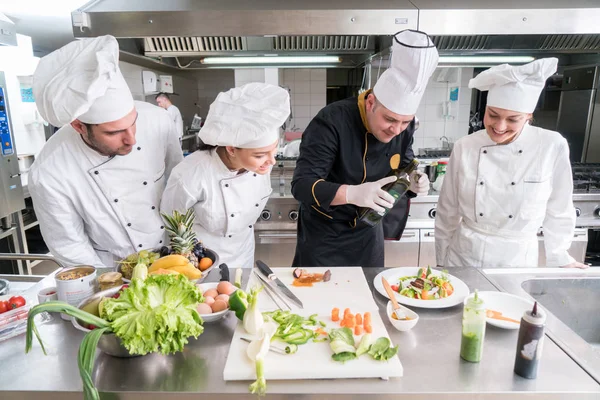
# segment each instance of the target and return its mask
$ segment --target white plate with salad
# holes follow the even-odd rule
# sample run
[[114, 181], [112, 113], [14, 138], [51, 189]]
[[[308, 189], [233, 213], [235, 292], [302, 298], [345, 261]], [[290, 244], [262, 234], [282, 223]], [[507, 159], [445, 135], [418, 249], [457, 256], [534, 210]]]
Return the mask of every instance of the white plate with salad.
[[447, 273], [447, 271], [442, 271], [428, 267], [424, 268], [416, 267], [401, 267], [387, 269], [377, 275], [374, 280], [374, 287], [379, 293], [387, 298], [389, 298], [382, 284], [382, 277], [385, 277], [396, 294], [396, 300], [400, 303], [409, 306], [424, 308], [445, 308], [454, 306], [461, 303], [469, 294], [469, 289], [465, 283], [459, 279]]

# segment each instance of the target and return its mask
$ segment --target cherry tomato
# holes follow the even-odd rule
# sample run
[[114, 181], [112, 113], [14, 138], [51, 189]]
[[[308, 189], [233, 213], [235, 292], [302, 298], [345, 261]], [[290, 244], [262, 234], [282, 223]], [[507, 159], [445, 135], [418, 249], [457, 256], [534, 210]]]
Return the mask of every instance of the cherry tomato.
[[26, 303], [25, 299], [21, 296], [13, 296], [8, 300], [8, 304], [9, 310], [10, 310], [24, 306]]
[[9, 306], [7, 301], [0, 301], [0, 314], [1, 314], [8, 311], [9, 310]]
[[397, 285], [391, 285], [392, 290], [396, 292], [399, 292], [399, 286]]

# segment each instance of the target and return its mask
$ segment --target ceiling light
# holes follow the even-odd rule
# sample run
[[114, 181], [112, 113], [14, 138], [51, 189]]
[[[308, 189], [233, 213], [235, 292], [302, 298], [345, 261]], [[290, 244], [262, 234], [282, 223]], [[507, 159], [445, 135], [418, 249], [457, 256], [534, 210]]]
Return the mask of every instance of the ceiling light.
[[261, 65], [290, 64], [307, 64], [330, 63], [341, 63], [341, 58], [337, 56], [281, 56], [259, 57], [246, 57], [240, 56], [238, 57], [206, 57], [202, 60], [202, 64], [221, 65], [225, 64], [240, 65], [256, 64]]
[[439, 56], [439, 64], [468, 64], [481, 65], [494, 65], [506, 63], [513, 64], [521, 64], [528, 63], [535, 60], [535, 58], [530, 56]]

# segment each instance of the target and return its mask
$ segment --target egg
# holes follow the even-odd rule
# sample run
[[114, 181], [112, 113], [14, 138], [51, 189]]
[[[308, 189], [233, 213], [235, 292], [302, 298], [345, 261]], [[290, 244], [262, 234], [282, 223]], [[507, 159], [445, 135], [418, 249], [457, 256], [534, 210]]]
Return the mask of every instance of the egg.
[[215, 302], [217, 300], [222, 300], [227, 304], [229, 304], [229, 296], [225, 294], [220, 294], [215, 298]]
[[222, 300], [215, 300], [211, 307], [213, 312], [219, 312], [227, 309], [228, 307], [226, 302]]
[[209, 305], [209, 306], [212, 305], [215, 301], [215, 299], [214, 298], [209, 296], [205, 296], [204, 304], [205, 303]]
[[209, 297], [216, 298], [219, 294], [216, 289], [207, 289], [203, 294], [204, 297]]
[[235, 286], [230, 283], [231, 282], [225, 281], [221, 281], [217, 286], [217, 290], [219, 294], [230, 295], [236, 290]]
[[202, 315], [211, 314], [213, 311], [210, 305], [209, 305], [205, 303], [200, 303], [199, 305], [198, 303], [197, 310], [200, 315]]

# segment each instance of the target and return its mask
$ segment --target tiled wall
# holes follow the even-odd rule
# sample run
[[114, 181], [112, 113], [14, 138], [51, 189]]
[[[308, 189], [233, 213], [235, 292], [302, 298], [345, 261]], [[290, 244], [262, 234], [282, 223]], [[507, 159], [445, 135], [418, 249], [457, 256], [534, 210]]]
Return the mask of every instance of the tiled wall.
[[[470, 112], [472, 90], [468, 88], [468, 82], [473, 76], [473, 68], [452, 68], [449, 74], [443, 68], [439, 68], [433, 73], [416, 114], [420, 122], [420, 128], [415, 134], [413, 149], [417, 155], [420, 148], [434, 148], [443, 146], [442, 136], [446, 136], [450, 142], [454, 142], [459, 138], [468, 134], [468, 124]], [[458, 100], [450, 102], [449, 113], [445, 109], [444, 103], [449, 100], [449, 93], [451, 88], [459, 88]], [[373, 86], [376, 79], [376, 71], [374, 68], [373, 79]]]
[[279, 83], [290, 90], [292, 110], [292, 119], [290, 123], [291, 129], [304, 130], [312, 119], [326, 104], [326, 69], [283, 69], [283, 80]]
[[252, 82], [265, 82], [265, 69], [237, 69], [234, 71], [235, 79], [235, 87], [239, 87]]
[[[198, 100], [198, 95], [196, 79], [193, 75], [178, 75], [157, 71], [152, 71], [159, 75], [169, 75], [173, 76], [173, 84], [174, 92], [178, 94], [170, 96], [172, 103], [180, 109], [184, 123], [184, 127], [190, 125], [194, 114], [198, 112], [195, 105]], [[155, 95], [151, 95], [145, 96], [143, 92], [142, 75], [142, 71], [151, 69], [120, 61], [119, 64], [121, 71], [130, 89], [135, 100], [145, 101], [156, 105]]]
[[224, 92], [234, 87], [235, 88], [234, 71], [229, 69], [216, 69], [212, 70], [195, 71], [195, 77], [197, 81], [197, 96], [196, 107], [198, 115], [205, 119], [208, 113], [210, 106], [214, 101], [220, 92]]

